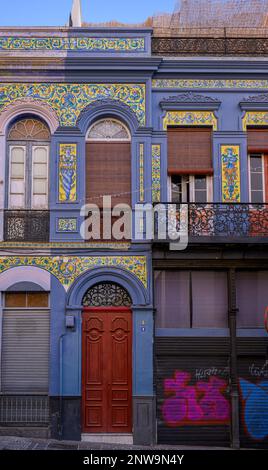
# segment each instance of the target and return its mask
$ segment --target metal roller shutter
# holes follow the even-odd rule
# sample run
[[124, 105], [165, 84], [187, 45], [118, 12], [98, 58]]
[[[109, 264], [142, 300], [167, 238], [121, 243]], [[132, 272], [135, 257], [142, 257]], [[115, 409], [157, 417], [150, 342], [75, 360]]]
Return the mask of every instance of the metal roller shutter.
[[229, 342], [227, 338], [170, 338], [158, 337], [155, 347], [156, 359], [157, 414], [158, 434], [158, 444], [183, 445], [230, 446], [230, 439], [231, 409], [229, 391], [229, 375], [228, 358]]
[[241, 447], [250, 448], [260, 448], [267, 449], [268, 445], [268, 365], [267, 354], [268, 338], [238, 338], [238, 367], [239, 387], [240, 409], [240, 443]]
[[2, 393], [26, 393], [30, 394], [39, 393], [48, 393], [49, 354], [50, 310], [4, 310], [3, 315], [2, 348]]

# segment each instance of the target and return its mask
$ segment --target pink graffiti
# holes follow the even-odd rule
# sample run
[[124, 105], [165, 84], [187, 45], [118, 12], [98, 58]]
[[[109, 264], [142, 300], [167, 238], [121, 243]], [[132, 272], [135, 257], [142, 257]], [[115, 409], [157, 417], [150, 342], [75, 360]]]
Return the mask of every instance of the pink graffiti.
[[164, 402], [162, 411], [165, 422], [171, 426], [176, 426], [184, 424], [198, 424], [202, 425], [209, 424], [228, 424], [230, 420], [230, 407], [229, 403], [223, 394], [227, 388], [227, 382], [214, 376], [209, 378], [208, 382], [199, 381], [193, 385], [189, 385], [191, 377], [189, 373], [181, 371], [176, 371], [173, 379], [166, 379], [164, 382], [164, 393], [170, 395]]

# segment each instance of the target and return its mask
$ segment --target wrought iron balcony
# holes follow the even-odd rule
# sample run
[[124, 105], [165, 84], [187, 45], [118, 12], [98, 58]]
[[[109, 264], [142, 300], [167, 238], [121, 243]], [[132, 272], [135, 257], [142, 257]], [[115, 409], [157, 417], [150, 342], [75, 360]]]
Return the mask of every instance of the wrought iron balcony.
[[29, 210], [4, 210], [4, 241], [21, 242], [48, 242], [49, 238], [50, 218], [49, 211]]
[[[181, 205], [172, 203], [163, 203], [163, 209], [159, 212], [155, 211], [155, 242], [162, 241], [159, 236], [159, 222], [166, 224], [166, 230], [167, 236], [166, 241], [170, 242], [171, 238], [168, 234], [168, 225], [169, 227], [169, 232], [183, 230], [188, 231], [189, 242], [199, 243], [197, 242], [241, 243], [239, 242], [254, 243], [259, 242], [268, 243], [268, 204], [230, 203], [202, 203], [204, 204], [190, 203]], [[184, 207], [184, 210], [179, 210]]]

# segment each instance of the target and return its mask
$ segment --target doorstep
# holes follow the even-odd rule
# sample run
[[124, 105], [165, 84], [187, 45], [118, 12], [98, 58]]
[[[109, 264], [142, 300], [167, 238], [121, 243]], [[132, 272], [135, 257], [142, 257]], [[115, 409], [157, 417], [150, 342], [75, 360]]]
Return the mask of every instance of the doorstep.
[[133, 445], [133, 435], [131, 434], [125, 434], [111, 433], [105, 434], [95, 433], [97, 434], [91, 433], [82, 433], [81, 437], [81, 441], [84, 442], [98, 443], [113, 444], [120, 444]]

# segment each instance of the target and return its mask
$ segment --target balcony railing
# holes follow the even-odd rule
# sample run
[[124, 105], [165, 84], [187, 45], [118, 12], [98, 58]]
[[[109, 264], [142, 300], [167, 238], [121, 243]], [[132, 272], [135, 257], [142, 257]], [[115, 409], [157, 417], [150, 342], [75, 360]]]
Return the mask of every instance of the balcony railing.
[[4, 210], [4, 241], [21, 242], [49, 242], [49, 232], [50, 224], [49, 211], [29, 210]]
[[156, 55], [172, 56], [173, 55], [186, 55], [227, 56], [268, 56], [268, 37], [201, 37], [195, 36], [197, 37], [152, 37], [152, 53]]
[[235, 242], [254, 242], [259, 241], [268, 243], [268, 204], [230, 203], [206, 203], [202, 204], [192, 203], [185, 204], [163, 203], [163, 210], [155, 213], [155, 241], [160, 241], [159, 234], [159, 222], [165, 220], [167, 237], [166, 241], [170, 242], [171, 238], [168, 234], [168, 225], [171, 231], [187, 230], [190, 242]]

